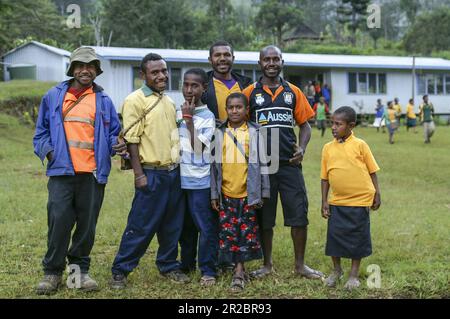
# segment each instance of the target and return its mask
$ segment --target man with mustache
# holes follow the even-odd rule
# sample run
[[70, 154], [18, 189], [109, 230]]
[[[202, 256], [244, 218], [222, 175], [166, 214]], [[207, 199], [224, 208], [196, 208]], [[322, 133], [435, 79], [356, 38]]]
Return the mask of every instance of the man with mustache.
[[[103, 201], [105, 187], [111, 167], [111, 158], [115, 153], [122, 154], [127, 151], [124, 143], [117, 144], [117, 139], [120, 129], [120, 123], [112, 101], [93, 80], [103, 72], [94, 49], [87, 47], [80, 47], [72, 53], [67, 75], [73, 78], [58, 85], [50, 90], [43, 98], [40, 106], [35, 135], [33, 141], [35, 154], [43, 161], [47, 158], [48, 192], [48, 249], [43, 261], [44, 277], [37, 287], [37, 294], [52, 294], [62, 285], [62, 274], [65, 269], [67, 257], [69, 264], [78, 266], [80, 273], [80, 289], [87, 291], [98, 290], [98, 285], [88, 274], [90, 263], [90, 253], [94, 244], [96, 224]], [[71, 232], [75, 225], [71, 246]]]
[[203, 96], [202, 100], [214, 114], [218, 123], [227, 120], [226, 103], [226, 99], [231, 93], [240, 92], [252, 83], [252, 79], [233, 71], [232, 70], [235, 57], [234, 56], [234, 51], [231, 45], [225, 41], [218, 41], [210, 47], [208, 59], [213, 69], [213, 70], [207, 73], [208, 77], [208, 85], [207, 90]]
[[[273, 271], [272, 253], [273, 228], [275, 226], [278, 194], [281, 198], [285, 226], [291, 227], [291, 236], [294, 244], [295, 262], [295, 271], [299, 276], [314, 279], [322, 278], [323, 274], [306, 266], [304, 262], [308, 221], [307, 217], [308, 203], [301, 163], [311, 136], [311, 128], [307, 121], [315, 115], [305, 96], [299, 88], [287, 82], [280, 76], [284, 63], [280, 49], [275, 46], [267, 46], [261, 50], [259, 62], [263, 75], [260, 80], [242, 92], [249, 98], [250, 110], [250, 119], [262, 126], [261, 130], [266, 129], [268, 141], [268, 151], [271, 157], [271, 167], [277, 160], [279, 165], [277, 172], [269, 174], [271, 198], [264, 205], [258, 216], [261, 232], [261, 236], [264, 258], [264, 267], [250, 274], [254, 277], [262, 277], [269, 274]], [[299, 144], [297, 141], [294, 130], [295, 125], [300, 126]], [[271, 142], [271, 137], [276, 138], [278, 132], [279, 140]], [[278, 144], [278, 152], [270, 147]]]

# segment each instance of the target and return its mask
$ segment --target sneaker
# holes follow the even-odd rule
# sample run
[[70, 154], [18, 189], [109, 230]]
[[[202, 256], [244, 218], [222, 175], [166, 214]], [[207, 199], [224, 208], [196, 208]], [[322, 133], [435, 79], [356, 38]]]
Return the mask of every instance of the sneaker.
[[125, 275], [121, 274], [113, 274], [112, 277], [110, 284], [111, 288], [114, 289], [122, 289], [126, 288], [127, 284], [127, 279]]
[[89, 274], [85, 273], [87, 274], [81, 274], [81, 278], [80, 282], [81, 286], [80, 289], [84, 291], [97, 291], [99, 288], [97, 282], [89, 276]]
[[178, 283], [185, 284], [190, 282], [190, 278], [180, 270], [178, 269], [176, 270], [170, 271], [166, 273], [161, 273], [163, 276], [167, 278], [176, 283]]
[[62, 283], [62, 276], [60, 275], [44, 275], [44, 277], [41, 281], [36, 288], [36, 293], [39, 295], [49, 295], [55, 293], [61, 285]]

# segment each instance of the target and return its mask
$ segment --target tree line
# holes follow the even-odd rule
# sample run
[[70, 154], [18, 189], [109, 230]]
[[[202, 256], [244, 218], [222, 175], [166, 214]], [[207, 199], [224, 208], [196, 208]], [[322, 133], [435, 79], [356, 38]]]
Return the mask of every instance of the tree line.
[[[195, 49], [207, 49], [211, 43], [219, 39], [225, 39], [233, 44], [236, 50], [257, 50], [268, 43], [275, 43], [288, 52], [355, 54], [420, 55], [432, 55], [450, 58], [450, 0], [259, 0], [78, 0], [0, 0], [0, 55], [26, 41], [35, 40], [70, 50], [82, 45]], [[72, 12], [67, 12], [68, 5], [75, 3], [81, 7], [81, 28], [67, 28], [66, 21]], [[368, 7], [372, 3], [380, 6], [380, 28], [371, 29], [367, 27]], [[294, 34], [299, 25], [306, 26], [317, 36], [313, 39], [302, 37], [301, 30], [294, 41], [285, 41], [288, 36]]]

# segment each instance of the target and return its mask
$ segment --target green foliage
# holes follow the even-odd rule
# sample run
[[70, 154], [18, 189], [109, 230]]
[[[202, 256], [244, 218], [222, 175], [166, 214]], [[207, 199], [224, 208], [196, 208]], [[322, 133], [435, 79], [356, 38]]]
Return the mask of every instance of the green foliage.
[[[214, 42], [221, 39], [231, 42], [236, 50], [259, 50], [263, 45], [272, 44], [285, 45], [282, 39], [302, 22], [317, 33], [323, 33], [323, 42], [306, 43], [303, 39], [285, 49], [295, 52], [329, 53], [340, 54], [437, 55], [450, 50], [449, 21], [448, 8], [450, 0], [338, 0], [264, 0], [260, 1], [220, 0], [138, 0], [24, 0], [20, 1], [0, 0], [0, 55], [22, 43], [34, 40], [71, 51], [81, 45], [108, 45], [111, 36], [110, 45], [128, 47], [153, 47], [183, 49], [207, 49]], [[372, 2], [381, 5], [381, 29], [369, 29], [364, 26], [367, 4]], [[81, 29], [70, 29], [66, 26], [67, 6], [73, 3], [81, 6]]]
[[298, 6], [298, 1], [290, 0], [267, 0], [262, 3], [256, 19], [260, 28], [261, 32], [270, 32], [275, 38], [277, 45], [282, 46], [283, 44], [283, 36], [285, 32], [296, 26], [301, 20], [302, 22], [303, 13]]
[[450, 37], [450, 9], [446, 8], [441, 8], [441, 9], [426, 13], [418, 17], [414, 25], [410, 29], [406, 35], [404, 41], [405, 49], [411, 52], [429, 55], [434, 51], [445, 51], [450, 49], [450, 45], [449, 41]]
[[362, 24], [365, 20], [366, 12], [370, 0], [341, 0], [339, 5], [337, 9], [339, 23], [343, 24], [343, 25], [348, 27], [351, 31], [350, 43], [354, 45], [356, 42], [356, 32], [361, 28]]
[[24, 80], [23, 81], [15, 80], [17, 81], [4, 82], [0, 83], [0, 112], [2, 112], [19, 118], [22, 123], [34, 125], [37, 119], [38, 109], [42, 96], [56, 83], [50, 82], [44, 82]]
[[180, 48], [194, 40], [192, 31], [195, 25], [195, 22], [188, 8], [186, 1], [180, 0], [170, 0], [166, 1], [152, 0], [130, 0], [125, 3], [120, 0], [104, 1], [104, 16], [106, 29], [113, 32], [112, 43], [113, 46], [148, 47], [173, 48]]

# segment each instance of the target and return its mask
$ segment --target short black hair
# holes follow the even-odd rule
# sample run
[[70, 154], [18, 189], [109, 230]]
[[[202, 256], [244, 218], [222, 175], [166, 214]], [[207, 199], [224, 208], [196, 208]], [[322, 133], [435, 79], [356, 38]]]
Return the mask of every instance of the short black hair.
[[347, 123], [356, 123], [357, 119], [357, 116], [355, 110], [351, 107], [347, 106], [343, 106], [334, 111], [334, 115], [339, 114], [339, 115], [343, 115], [344, 119]]
[[234, 98], [238, 98], [241, 99], [243, 103], [245, 108], [249, 107], [248, 106], [248, 100], [247, 96], [240, 92], [236, 92], [229, 94], [226, 100], [226, 105], [228, 105], [229, 101]]
[[146, 65], [148, 61], [155, 61], [164, 60], [161, 56], [155, 53], [149, 53], [143, 58], [140, 65], [141, 71], [145, 73], [146, 71]]
[[428, 95], [424, 95], [423, 98], [423, 100], [428, 97]]
[[410, 103], [414, 101], [414, 99], [412, 97], [409, 101]]
[[192, 68], [188, 70], [184, 73], [184, 76], [191, 74], [199, 76], [201, 78], [202, 84], [207, 84], [208, 82], [208, 77], [205, 71], [201, 68]]
[[229, 42], [223, 40], [219, 40], [212, 45], [211, 46], [209, 50], [209, 56], [211, 57], [213, 54], [214, 48], [217, 47], [222, 46], [226, 46], [230, 47], [232, 55], [234, 55], [234, 50], [232, 46]]

